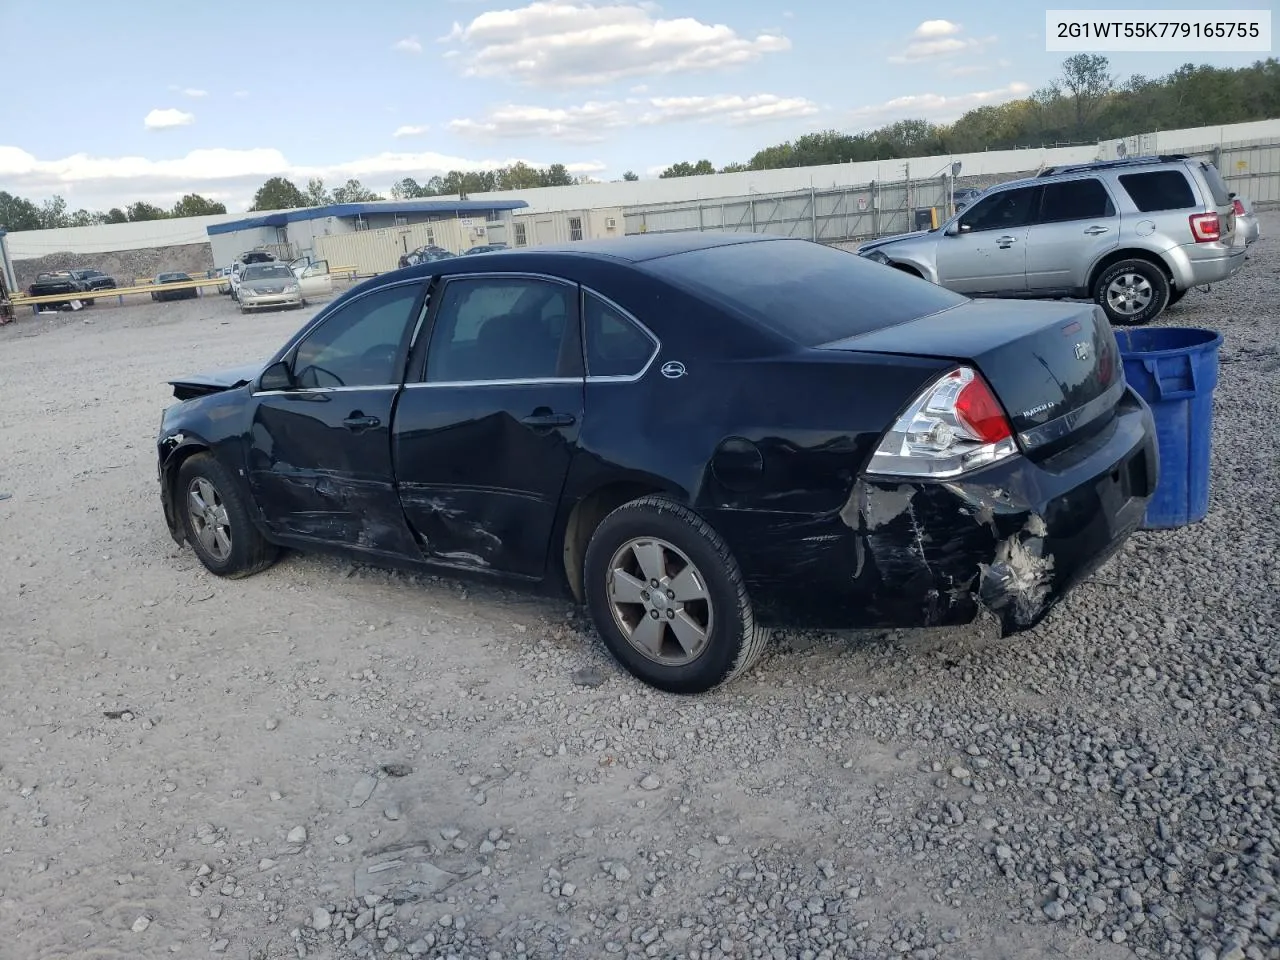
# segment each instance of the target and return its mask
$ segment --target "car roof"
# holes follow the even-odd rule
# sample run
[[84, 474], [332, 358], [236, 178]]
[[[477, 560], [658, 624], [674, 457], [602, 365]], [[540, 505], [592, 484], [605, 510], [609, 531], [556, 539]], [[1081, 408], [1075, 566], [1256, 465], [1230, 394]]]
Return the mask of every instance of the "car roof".
[[715, 247], [746, 243], [778, 241], [788, 238], [755, 234], [716, 233], [693, 231], [681, 231], [669, 233], [641, 234], [619, 237], [565, 242], [515, 250], [509, 248], [498, 253], [504, 255], [524, 252], [544, 254], [607, 258], [634, 263]]

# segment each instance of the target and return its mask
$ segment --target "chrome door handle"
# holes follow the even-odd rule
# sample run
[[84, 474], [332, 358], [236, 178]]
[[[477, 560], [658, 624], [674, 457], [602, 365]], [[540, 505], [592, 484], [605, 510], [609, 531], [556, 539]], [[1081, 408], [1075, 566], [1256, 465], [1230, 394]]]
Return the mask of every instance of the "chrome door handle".
[[1101, 226], [1093, 226], [1083, 231], [1087, 235], [1099, 235], [1111, 232], [1109, 228]]
[[1014, 242], [1015, 244], [1017, 238], [1009, 236], [1004, 236], [997, 238], [996, 242], [999, 247], [1003, 249], [1008, 249]]

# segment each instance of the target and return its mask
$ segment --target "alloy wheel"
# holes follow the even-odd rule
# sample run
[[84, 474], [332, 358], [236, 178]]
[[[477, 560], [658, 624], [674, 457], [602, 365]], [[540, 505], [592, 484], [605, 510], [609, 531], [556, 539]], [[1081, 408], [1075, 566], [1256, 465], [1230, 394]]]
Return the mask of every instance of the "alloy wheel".
[[1144, 311], [1150, 304], [1154, 296], [1154, 291], [1149, 281], [1138, 273], [1124, 273], [1113, 279], [1107, 288], [1106, 297], [1109, 305], [1116, 314], [1124, 316], [1134, 316]]
[[636, 538], [628, 541], [618, 548], [609, 564], [607, 590], [614, 621], [631, 646], [648, 659], [667, 666], [680, 666], [695, 660], [705, 649], [714, 626], [714, 611], [707, 582], [687, 555], [669, 542], [656, 538]]
[[232, 549], [232, 537], [229, 517], [224, 503], [216, 487], [205, 477], [197, 477], [191, 483], [187, 492], [188, 512], [193, 530], [201, 545], [214, 560], [221, 563], [229, 559]]

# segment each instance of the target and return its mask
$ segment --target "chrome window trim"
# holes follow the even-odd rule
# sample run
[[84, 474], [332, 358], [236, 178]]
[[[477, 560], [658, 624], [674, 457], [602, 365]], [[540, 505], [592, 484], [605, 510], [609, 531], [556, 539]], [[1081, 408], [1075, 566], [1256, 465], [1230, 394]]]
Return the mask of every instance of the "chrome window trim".
[[[587, 383], [627, 383], [636, 382], [643, 378], [656, 360], [661, 351], [662, 343], [655, 333], [630, 312], [608, 297], [585, 285], [580, 285], [582, 296], [580, 311], [583, 318], [583, 333], [584, 367], [588, 374], [585, 379]], [[646, 362], [638, 372], [632, 375], [600, 376], [591, 376], [589, 372], [588, 354], [585, 325], [585, 299], [588, 294], [597, 298], [625, 319], [637, 327], [653, 343], [653, 350]]]
[[450, 387], [478, 387], [565, 384], [580, 385], [583, 381], [582, 377], [560, 378], [546, 378], [446, 381], [405, 383], [405, 389], [439, 388]]
[[358, 391], [375, 391], [380, 392], [395, 391], [400, 389], [400, 384], [385, 384], [327, 387], [298, 388], [287, 390], [277, 390], [255, 391], [250, 394], [255, 397], [264, 396], [278, 396], [285, 395], [294, 396], [304, 394], [311, 395], [315, 394], [353, 392]]
[[[364, 292], [333, 308], [320, 322], [306, 325], [291, 338], [283, 349], [277, 352], [277, 356], [287, 356], [307, 336], [323, 325], [335, 313], [370, 296], [392, 289], [415, 285], [429, 286], [432, 277], [419, 277], [386, 284]], [[265, 370], [273, 364], [269, 363], [254, 378], [251, 396], [287, 395], [325, 391], [338, 392], [369, 389], [381, 390], [390, 389], [399, 389], [400, 384], [381, 384], [362, 386], [352, 386], [313, 388], [302, 388], [280, 391], [261, 391], [256, 389]], [[420, 314], [415, 332], [415, 337], [420, 327], [429, 298], [424, 297], [424, 309]], [[411, 350], [413, 341], [409, 343]]]

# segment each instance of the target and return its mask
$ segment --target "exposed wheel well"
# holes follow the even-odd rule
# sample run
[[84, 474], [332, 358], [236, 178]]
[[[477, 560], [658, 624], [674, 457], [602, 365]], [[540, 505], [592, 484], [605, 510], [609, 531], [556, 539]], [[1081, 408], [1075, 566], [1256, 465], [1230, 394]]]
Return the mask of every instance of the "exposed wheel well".
[[918, 277], [923, 278], [923, 274], [919, 270], [912, 266], [895, 262], [891, 265], [896, 269]]
[[172, 534], [181, 544], [185, 539], [184, 527], [180, 516], [177, 495], [177, 479], [183, 464], [192, 457], [201, 454], [210, 453], [209, 448], [200, 444], [191, 444], [175, 450], [165, 462], [163, 473], [163, 482], [165, 486], [166, 499], [171, 515], [166, 517]]
[[1160, 255], [1144, 250], [1120, 250], [1109, 254], [1100, 260], [1093, 269], [1089, 278], [1087, 292], [1091, 297], [1095, 285], [1102, 272], [1115, 263], [1125, 260], [1143, 260], [1151, 263], [1160, 268], [1167, 280], [1171, 289], [1175, 287], [1172, 272]]
[[599, 488], [575, 504], [566, 523], [563, 543], [562, 562], [564, 571], [570, 590], [578, 603], [586, 603], [583, 585], [583, 565], [588, 543], [593, 533], [605, 516], [624, 503], [643, 496], [665, 492], [660, 487], [640, 482], [615, 482]]

